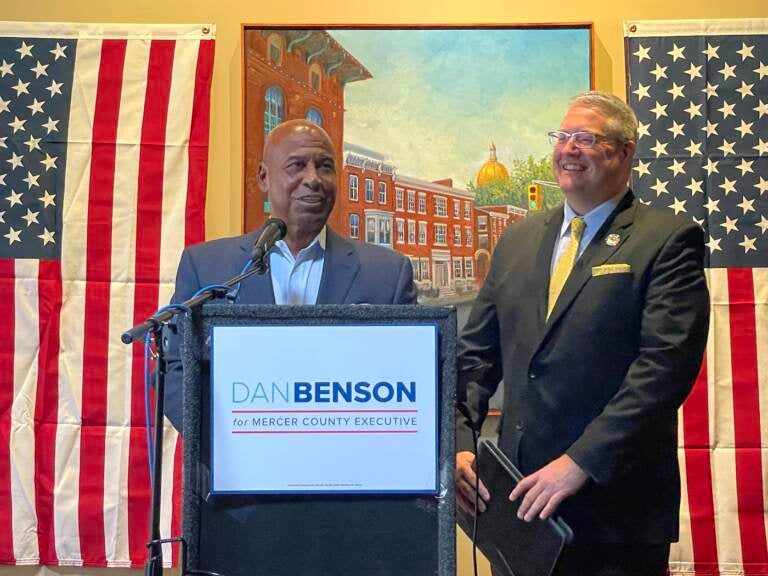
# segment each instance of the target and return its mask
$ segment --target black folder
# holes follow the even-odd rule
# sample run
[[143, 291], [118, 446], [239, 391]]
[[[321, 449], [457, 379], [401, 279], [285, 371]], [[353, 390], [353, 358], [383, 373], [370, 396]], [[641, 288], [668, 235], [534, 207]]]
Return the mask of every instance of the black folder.
[[[477, 463], [480, 478], [492, 495], [484, 513], [479, 514], [476, 539], [477, 546], [493, 565], [496, 573], [506, 576], [550, 576], [565, 545], [573, 539], [573, 533], [569, 526], [559, 517], [551, 517], [544, 521], [537, 519], [531, 522], [526, 522], [516, 517], [519, 501], [509, 502], [508, 495], [523, 476], [496, 444], [488, 440], [482, 440], [478, 448]], [[457, 523], [471, 539], [473, 530], [473, 517], [457, 509]]]

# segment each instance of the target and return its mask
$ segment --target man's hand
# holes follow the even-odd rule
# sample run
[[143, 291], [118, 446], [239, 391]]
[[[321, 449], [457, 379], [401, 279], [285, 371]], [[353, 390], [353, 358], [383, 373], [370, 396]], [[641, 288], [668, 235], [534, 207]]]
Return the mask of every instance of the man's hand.
[[[456, 454], [456, 497], [458, 506], [465, 512], [469, 514], [474, 514], [475, 489], [476, 480], [475, 461], [475, 454], [470, 451], [463, 451]], [[478, 509], [480, 513], [484, 512], [486, 508], [485, 503], [490, 500], [490, 495], [487, 489], [481, 481], [479, 487], [479, 492]]]
[[518, 518], [530, 522], [538, 515], [542, 520], [550, 517], [564, 499], [578, 492], [586, 483], [588, 476], [570, 457], [564, 454], [537, 471], [521, 480], [509, 496], [510, 501], [514, 501], [521, 497], [524, 497], [518, 508]]

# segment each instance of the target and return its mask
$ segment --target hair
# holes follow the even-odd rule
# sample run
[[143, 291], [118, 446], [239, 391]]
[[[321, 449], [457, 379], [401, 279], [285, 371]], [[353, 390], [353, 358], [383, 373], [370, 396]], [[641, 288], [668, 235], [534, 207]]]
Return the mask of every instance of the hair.
[[583, 107], [596, 110], [605, 115], [610, 135], [625, 140], [636, 141], [638, 125], [636, 116], [632, 109], [623, 101], [612, 94], [595, 91], [579, 93], [570, 100], [569, 107]]

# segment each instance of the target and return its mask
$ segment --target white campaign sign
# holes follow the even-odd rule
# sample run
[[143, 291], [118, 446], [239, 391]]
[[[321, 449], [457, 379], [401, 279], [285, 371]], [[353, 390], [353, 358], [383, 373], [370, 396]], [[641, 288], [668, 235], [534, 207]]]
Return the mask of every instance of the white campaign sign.
[[438, 490], [437, 375], [437, 325], [254, 326], [244, 327], [218, 326], [212, 327], [211, 350], [212, 493], [272, 493], [383, 492], [434, 493]]

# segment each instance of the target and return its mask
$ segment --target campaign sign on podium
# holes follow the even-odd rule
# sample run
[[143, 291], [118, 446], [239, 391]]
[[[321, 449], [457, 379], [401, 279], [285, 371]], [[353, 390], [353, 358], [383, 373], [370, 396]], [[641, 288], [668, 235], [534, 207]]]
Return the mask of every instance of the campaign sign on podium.
[[[211, 493], [296, 493], [398, 493], [433, 494], [439, 491], [438, 458], [438, 328], [436, 324], [212, 326], [211, 343]], [[253, 354], [268, 349], [270, 354]]]

